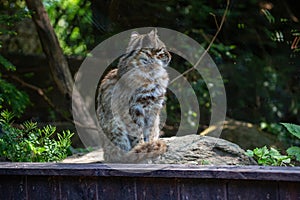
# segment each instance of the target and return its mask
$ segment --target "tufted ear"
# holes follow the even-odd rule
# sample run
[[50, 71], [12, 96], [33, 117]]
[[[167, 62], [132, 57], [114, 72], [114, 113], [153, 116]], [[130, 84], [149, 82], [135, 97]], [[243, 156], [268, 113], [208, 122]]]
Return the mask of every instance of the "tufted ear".
[[157, 37], [157, 29], [156, 28], [152, 30], [149, 34], [149, 36], [153, 38]]
[[140, 35], [137, 31], [133, 31], [131, 34], [129, 44], [131, 44], [134, 40], [140, 36]]
[[138, 37], [140, 35], [137, 31], [133, 31], [131, 34], [131, 39]]

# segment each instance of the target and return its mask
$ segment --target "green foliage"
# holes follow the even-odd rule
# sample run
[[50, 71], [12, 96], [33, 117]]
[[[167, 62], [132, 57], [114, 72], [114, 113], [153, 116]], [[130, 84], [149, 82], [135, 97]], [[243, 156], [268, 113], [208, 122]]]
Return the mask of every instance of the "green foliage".
[[276, 136], [278, 140], [284, 144], [286, 145], [284, 146], [290, 146], [299, 144], [300, 140], [298, 140], [291, 134], [288, 131], [284, 126], [279, 123], [271, 123], [261, 122], [260, 124], [260, 128], [261, 130], [272, 134]]
[[[291, 50], [291, 44], [299, 31], [298, 23], [294, 23], [288, 15], [288, 9], [295, 9], [292, 4], [286, 1], [282, 2], [271, 3], [272, 9], [259, 8], [256, 1], [234, 2], [231, 6], [237, 8], [231, 10], [226, 23], [222, 31], [225, 36], [223, 42], [237, 47], [230, 52], [237, 55], [229, 60], [222, 56], [222, 63], [218, 66], [221, 68], [223, 77], [226, 81], [226, 91], [228, 99], [228, 115], [233, 118], [258, 123], [262, 121], [268, 124], [274, 122], [277, 130], [278, 122], [283, 120], [296, 122], [300, 120], [299, 116], [300, 106], [299, 102], [300, 92], [299, 72], [298, 68], [299, 60], [299, 45], [294, 49]], [[281, 139], [285, 139], [283, 132], [277, 131]], [[282, 3], [286, 5], [286, 8], [281, 7]]]
[[286, 151], [288, 155], [293, 157], [294, 158], [299, 162], [300, 162], [300, 147], [293, 146], [289, 148], [288, 147], [287, 151]]
[[[1, 14], [0, 17], [0, 23], [3, 25], [9, 26], [13, 26], [16, 22], [23, 20], [24, 18], [28, 18], [30, 15], [31, 14], [27, 11], [22, 9], [18, 9], [13, 15], [5, 14]], [[3, 34], [17, 34], [13, 31], [10, 31], [6, 29], [0, 29], [1, 31], [0, 33]]]
[[92, 29], [91, 22], [92, 15], [90, 7], [90, 1], [70, 0], [58, 0], [54, 1], [50, 0], [44, 0], [44, 4], [48, 13], [50, 19], [61, 46], [65, 54], [70, 55], [86, 55], [88, 52], [88, 46], [92, 44], [94, 40], [92, 33]]
[[[287, 123], [281, 123], [289, 132], [290, 133], [299, 139], [300, 139], [300, 126], [298, 125]], [[292, 157], [294, 157], [299, 163], [300, 161], [300, 147], [294, 146], [291, 147], [287, 149], [287, 154]]]
[[[300, 162], [300, 147], [294, 146], [291, 147], [286, 150], [287, 155], [281, 155], [279, 151], [271, 147], [270, 150], [265, 146], [261, 148], [256, 148], [252, 151], [253, 150], [247, 150], [246, 155], [252, 157], [257, 161], [259, 165], [266, 165], [281, 166], [292, 165], [290, 160], [294, 159], [299, 162]], [[289, 132], [291, 134], [300, 139], [300, 126], [298, 125], [287, 123], [281, 123]]]
[[[0, 30], [0, 36], [7, 35], [17, 35], [17, 34], [13, 29], [13, 25], [14, 27], [15, 23], [30, 17], [30, 12], [24, 9], [25, 7], [25, 2], [23, 1], [16, 0], [11, 2], [7, 1], [1, 2], [3, 6], [0, 10], [0, 25], [1, 23]], [[2, 57], [0, 60], [0, 64], [7, 65], [2, 63], [3, 59]], [[1, 39], [0, 41], [0, 49], [2, 44]], [[3, 61], [6, 62], [8, 61]]]
[[290, 133], [299, 139], [300, 139], [300, 126], [298, 125], [287, 123], [281, 123], [285, 128], [286, 126], [286, 128], [289, 132]]
[[[287, 1], [265, 2], [270, 8], [264, 7], [256, 1], [231, 1], [230, 10], [223, 28], [209, 51], [221, 72], [225, 82], [228, 104], [228, 116], [232, 118], [257, 123], [264, 122], [268, 123], [286, 120], [295, 122], [300, 120], [299, 116], [300, 108], [299, 99], [300, 95], [299, 72], [299, 45], [291, 50], [291, 45], [299, 32], [299, 22], [294, 22], [289, 15], [290, 12], [297, 13], [298, 7]], [[132, 28], [144, 26], [153, 26], [164, 27], [179, 31], [186, 34], [194, 39], [206, 48], [216, 32], [227, 2], [223, 0], [210, 1], [198, 0], [152, 2], [148, 1], [133, 1], [125, 0], [117, 2], [109, 2], [93, 7], [93, 17], [97, 17], [93, 23], [101, 23], [107, 32], [115, 33]], [[200, 84], [201, 78], [194, 78], [197, 72], [193, 71], [187, 75], [189, 82], [200, 92], [196, 94], [199, 98], [201, 113], [209, 114], [209, 98], [205, 84]], [[181, 73], [191, 67], [181, 60], [172, 59], [171, 66]], [[175, 98], [168, 98], [167, 109], [176, 115], [179, 111], [176, 101], [171, 100]], [[94, 36], [100, 38], [105, 33]]]
[[[225, 84], [228, 106], [228, 117], [256, 123], [261, 123], [265, 130], [278, 134], [279, 139], [290, 145], [296, 145], [296, 138], [286, 132], [277, 122], [283, 121], [300, 122], [300, 107], [299, 56], [300, 48], [295, 43], [300, 34], [299, 23], [293, 19], [299, 18], [297, 13], [299, 6], [288, 1], [259, 2], [255, 1], [231, 1], [230, 10], [223, 28], [209, 51], [221, 72]], [[158, 3], [154, 1], [133, 1], [129, 0], [117, 1], [90, 1], [68, 0], [43, 0], [44, 3], [65, 54], [86, 55], [91, 48], [111, 35], [133, 28], [145, 26], [151, 26], [164, 27], [179, 31], [186, 34], [194, 39], [206, 48], [216, 32], [226, 5], [226, 1], [222, 0], [209, 1], [199, 0], [162, 1]], [[201, 125], [208, 124], [210, 117], [210, 95], [204, 81], [196, 71], [192, 71], [186, 77], [191, 84], [198, 98], [201, 117]], [[174, 125], [179, 124], [180, 105], [174, 94], [170, 94], [167, 101], [168, 125]], [[0, 84], [8, 88], [1, 91], [12, 91], [8, 94], [0, 93], [0, 105], [2, 100], [2, 104], [12, 101], [10, 107], [15, 107], [16, 103], [25, 104], [19, 100], [25, 98], [20, 96], [13, 100], [15, 92], [8, 84]], [[8, 13], [25, 7], [23, 0], [4, 0], [4, 11]], [[181, 73], [192, 67], [183, 59], [176, 59], [175, 55], [172, 60], [171, 66]], [[13, 25], [12, 15], [0, 18], [0, 24]], [[17, 34], [12, 30], [0, 30], [1, 34]], [[10, 63], [0, 57], [0, 64], [9, 67]], [[183, 114], [193, 120], [193, 107], [190, 112]], [[14, 112], [22, 112], [23, 107], [14, 110]], [[0, 74], [0, 80], [6, 81]], [[295, 152], [295, 147], [288, 152]], [[5, 95], [9, 97], [5, 99]]]
[[[4, 79], [2, 78], [2, 74], [0, 71], [0, 103], [1, 107], [4, 106], [11, 109], [17, 116], [19, 116], [23, 113], [26, 108], [30, 103], [29, 97], [28, 96], [25, 92], [21, 91], [18, 89], [12, 84], [8, 82]], [[0, 55], [0, 66], [4, 67], [4, 70], [9, 71], [15, 71], [16, 69], [14, 65], [12, 64], [6, 59]]]
[[[24, 111], [26, 107], [30, 102], [29, 98], [27, 94], [19, 90], [12, 84], [8, 82], [4, 79], [2, 78], [2, 74], [0, 71], [0, 96], [1, 100], [0, 101], [0, 105], [3, 105], [10, 108], [18, 116], [20, 116]], [[15, 71], [16, 67], [10, 62], [2, 56], [0, 54], [0, 66], [1, 66], [7, 71]]]
[[9, 108], [12, 112], [16, 113], [16, 116], [21, 116], [21, 114], [25, 111], [26, 107], [30, 104], [30, 100], [27, 94], [24, 92], [18, 89], [12, 84], [3, 79], [2, 80], [1, 73], [0, 74], [0, 108], [4, 107]]
[[36, 123], [30, 122], [26, 122], [22, 124], [20, 129], [12, 126], [13, 115], [7, 111], [2, 111], [0, 118], [0, 156], [12, 161], [17, 162], [45, 162], [58, 161], [63, 159], [67, 157], [68, 150], [71, 144], [71, 138], [73, 134], [69, 131], [65, 131], [61, 134], [56, 132], [56, 128], [51, 126], [46, 126], [42, 128], [38, 128]]
[[[2, 71], [7, 72], [11, 72], [16, 71], [16, 67], [8, 60], [0, 54], [0, 67], [4, 68], [0, 72], [0, 108], [4, 107], [8, 108], [19, 117], [24, 112], [26, 108], [30, 103], [28, 95], [24, 92], [16, 88], [16, 86], [6, 80], [1, 72]], [[0, 36], [7, 35], [15, 35], [17, 34], [12, 28], [15, 23], [19, 21], [29, 17], [29, 12], [19, 8], [24, 6], [24, 2], [16, 1], [10, 5], [5, 0], [3, 3], [6, 9], [7, 10], [0, 10], [0, 24], [2, 25], [0, 28]], [[11, 8], [15, 6], [15, 10], [13, 15], [5, 13]], [[2, 43], [0, 39], [0, 49]]]
[[246, 151], [246, 155], [247, 155], [254, 158], [258, 163], [260, 165], [282, 166], [285, 166], [290, 165], [291, 161], [291, 159], [289, 156], [280, 154], [280, 152], [272, 147], [269, 149], [265, 146], [261, 148], [256, 148], [252, 151], [253, 150], [248, 150]]
[[[0, 63], [6, 70], [11, 71], [15, 71], [16, 69], [16, 68], [12, 63], [2, 56], [0, 54]], [[0, 74], [1, 76], [1, 72]]]
[[[30, 102], [28, 95], [24, 92], [19, 90], [12, 84], [8, 82], [3, 79], [2, 80], [0, 75], [0, 96], [3, 101], [2, 100], [2, 105], [6, 107], [6, 108], [10, 108], [18, 117], [24, 112], [28, 104], [29, 106]], [[1, 105], [1, 101], [0, 103]]]

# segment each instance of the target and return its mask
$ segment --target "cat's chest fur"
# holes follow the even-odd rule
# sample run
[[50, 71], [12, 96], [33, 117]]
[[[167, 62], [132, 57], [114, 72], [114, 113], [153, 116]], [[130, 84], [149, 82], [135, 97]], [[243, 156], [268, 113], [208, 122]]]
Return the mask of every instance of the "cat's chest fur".
[[[117, 84], [114, 87], [112, 94], [112, 109], [115, 116], [119, 115], [122, 120], [127, 128], [131, 135], [138, 135], [142, 134], [143, 129], [140, 129], [138, 125], [132, 121], [132, 117], [129, 112], [130, 108], [130, 103], [132, 99], [138, 99], [138, 103], [142, 103], [145, 110], [151, 110], [153, 107], [158, 106], [161, 108], [162, 104], [157, 102], [158, 98], [163, 99], [166, 91], [169, 79], [167, 71], [161, 66], [148, 66], [144, 69], [138, 68], [133, 68], [127, 73], [123, 74], [123, 76], [118, 78]], [[159, 116], [149, 116], [149, 113], [145, 113], [145, 118], [151, 117], [155, 118]], [[141, 98], [137, 97], [141, 95]], [[159, 114], [159, 111], [156, 113]]]
[[138, 68], [133, 68], [121, 78], [121, 79], [125, 80], [126, 84], [128, 84], [129, 87], [134, 88], [140, 87], [149, 84], [158, 84], [162, 86], [160, 87], [166, 88], [169, 80], [167, 71], [161, 66], [146, 66], [148, 67]]

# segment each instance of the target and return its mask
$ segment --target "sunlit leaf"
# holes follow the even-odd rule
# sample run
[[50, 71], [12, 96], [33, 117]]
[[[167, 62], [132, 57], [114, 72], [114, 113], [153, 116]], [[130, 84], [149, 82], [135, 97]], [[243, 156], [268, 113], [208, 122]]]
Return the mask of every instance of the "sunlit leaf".
[[299, 139], [300, 139], [300, 126], [295, 124], [285, 123], [281, 123], [285, 128], [286, 126], [286, 128], [291, 134], [295, 136]]

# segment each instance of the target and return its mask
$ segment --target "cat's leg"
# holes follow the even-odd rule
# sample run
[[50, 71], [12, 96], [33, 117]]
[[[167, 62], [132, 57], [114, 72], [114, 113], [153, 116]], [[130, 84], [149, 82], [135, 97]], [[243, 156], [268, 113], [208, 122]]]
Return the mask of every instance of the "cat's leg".
[[110, 139], [113, 145], [115, 145], [115, 148], [118, 148], [125, 152], [128, 152], [132, 149], [130, 140], [129, 139], [128, 134], [125, 127], [116, 126], [112, 129], [112, 133]]
[[131, 143], [126, 130], [121, 126], [115, 125], [111, 130], [107, 136], [108, 141], [104, 144], [104, 158], [106, 162], [123, 162], [124, 156], [125, 155], [132, 150], [132, 148]]

